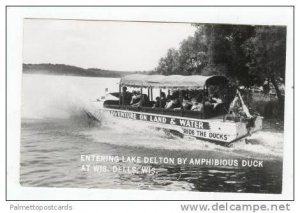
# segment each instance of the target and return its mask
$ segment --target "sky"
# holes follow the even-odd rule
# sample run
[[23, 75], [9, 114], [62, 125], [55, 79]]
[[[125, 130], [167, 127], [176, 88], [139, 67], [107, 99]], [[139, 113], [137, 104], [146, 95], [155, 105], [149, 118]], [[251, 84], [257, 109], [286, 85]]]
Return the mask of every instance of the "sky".
[[127, 71], [146, 71], [153, 70], [157, 65], [161, 57], [165, 56], [169, 48], [178, 48], [181, 41], [193, 35], [196, 29], [189, 24], [171, 23], [128, 22], [106, 21], [89, 21], [67, 20], [24, 19], [23, 63], [44, 63], [65, 64], [87, 68], [97, 68], [110, 70]]

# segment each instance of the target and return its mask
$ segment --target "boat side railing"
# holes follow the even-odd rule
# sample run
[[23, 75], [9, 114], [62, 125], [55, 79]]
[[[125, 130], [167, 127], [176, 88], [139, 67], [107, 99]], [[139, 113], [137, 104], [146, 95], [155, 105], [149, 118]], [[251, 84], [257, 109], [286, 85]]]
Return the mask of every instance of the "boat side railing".
[[186, 117], [200, 119], [206, 119], [217, 116], [221, 115], [225, 115], [226, 113], [224, 109], [225, 108], [223, 104], [220, 104], [217, 108], [213, 109], [207, 108], [204, 111], [205, 113], [199, 111], [195, 111], [180, 109], [169, 109], [161, 108], [145, 107], [126, 105], [119, 105], [118, 101], [108, 100], [104, 102], [104, 107], [107, 108], [114, 109], [118, 109], [132, 111], [149, 113], [163, 115], [167, 115], [179, 117]]

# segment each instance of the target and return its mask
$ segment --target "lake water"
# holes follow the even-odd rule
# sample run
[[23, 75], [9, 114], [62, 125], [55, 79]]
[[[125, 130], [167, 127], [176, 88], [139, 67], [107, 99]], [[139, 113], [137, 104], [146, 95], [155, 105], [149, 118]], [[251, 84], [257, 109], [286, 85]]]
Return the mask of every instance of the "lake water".
[[[89, 108], [91, 102], [104, 95], [107, 87], [111, 92], [118, 91], [119, 79], [111, 78], [99, 78], [24, 74], [23, 78], [22, 93], [22, 101], [20, 182], [23, 186], [95, 188], [125, 189], [168, 190], [202, 191], [217, 192], [244, 192], [267, 193], [281, 193], [282, 176], [283, 133], [268, 128], [252, 136], [252, 143], [247, 144], [243, 141], [236, 142], [230, 147], [225, 147], [204, 141], [177, 137], [161, 130], [150, 129], [142, 123], [135, 127], [125, 121], [116, 123], [109, 120], [104, 120], [99, 123], [90, 120], [81, 109]], [[95, 169], [95, 164], [101, 168], [110, 168], [106, 171], [85, 170], [87, 162], [82, 160], [82, 156], [113, 156], [152, 159], [152, 162], [144, 163], [126, 161], [108, 162], [88, 162]], [[185, 158], [189, 161], [193, 159], [204, 159], [211, 162], [220, 161], [229, 162], [228, 165], [197, 165], [172, 163], [170, 161]], [[243, 162], [263, 161], [263, 167], [241, 166]], [[132, 168], [143, 168], [154, 169], [155, 173], [149, 172], [132, 173]], [[234, 161], [239, 162], [236, 166], [229, 163]], [[159, 162], [159, 158], [164, 158], [164, 162]]]

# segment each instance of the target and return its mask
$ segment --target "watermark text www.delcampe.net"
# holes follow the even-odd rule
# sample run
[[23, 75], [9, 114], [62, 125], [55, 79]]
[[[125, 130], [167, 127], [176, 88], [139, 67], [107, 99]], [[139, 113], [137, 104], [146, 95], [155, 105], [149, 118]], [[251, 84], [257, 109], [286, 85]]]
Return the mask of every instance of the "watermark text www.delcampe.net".
[[251, 203], [246, 204], [228, 203], [229, 202], [222, 203], [216, 202], [218, 203], [204, 204], [180, 204], [181, 211], [185, 211], [187, 212], [191, 211], [206, 212], [215, 212], [219, 211], [224, 212], [254, 212], [252, 213], [259, 212], [264, 212], [262, 211], [269, 212], [274, 212], [279, 211], [277, 212], [290, 211], [291, 207], [289, 203], [279, 204], [274, 204], [276, 203], [270, 204], [249, 204]]

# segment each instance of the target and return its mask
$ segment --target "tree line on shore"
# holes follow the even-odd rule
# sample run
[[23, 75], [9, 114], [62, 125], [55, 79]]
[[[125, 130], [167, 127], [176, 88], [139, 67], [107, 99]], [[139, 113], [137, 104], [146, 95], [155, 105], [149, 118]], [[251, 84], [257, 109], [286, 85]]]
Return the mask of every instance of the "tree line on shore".
[[224, 75], [237, 85], [242, 85], [246, 87], [257, 86], [261, 86], [266, 81], [274, 87], [278, 98], [279, 106], [283, 106], [284, 102], [284, 98], [279, 88], [280, 84], [284, 84], [285, 78], [286, 48], [286, 26], [261, 26], [239, 25], [211, 24], [193, 24], [196, 29], [195, 34], [182, 41], [178, 49], [170, 48], [166, 55], [160, 59], [158, 65], [152, 73], [168, 75], [178, 74], [183, 75]]

